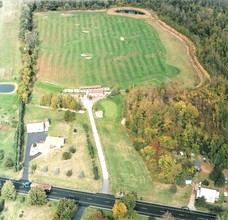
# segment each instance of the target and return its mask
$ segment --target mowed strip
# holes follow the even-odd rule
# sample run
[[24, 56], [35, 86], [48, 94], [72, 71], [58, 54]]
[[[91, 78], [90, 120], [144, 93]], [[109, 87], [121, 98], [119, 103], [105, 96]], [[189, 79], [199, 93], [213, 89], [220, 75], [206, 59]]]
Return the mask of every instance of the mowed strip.
[[[123, 88], [148, 81], [153, 82], [161, 82], [168, 78], [173, 78], [179, 73], [179, 69], [166, 64], [166, 51], [155, 29], [144, 20], [130, 18], [117, 16], [112, 16], [99, 12], [90, 13], [86, 12], [70, 12], [68, 16], [62, 16], [60, 12], [46, 12], [42, 13], [35, 13], [35, 18], [37, 22], [40, 35], [41, 45], [40, 58], [38, 63], [39, 73], [38, 78], [43, 81], [50, 81], [61, 84], [67, 87], [94, 84], [100, 84], [112, 86], [118, 85]], [[90, 58], [86, 59], [81, 54], [90, 54]]]

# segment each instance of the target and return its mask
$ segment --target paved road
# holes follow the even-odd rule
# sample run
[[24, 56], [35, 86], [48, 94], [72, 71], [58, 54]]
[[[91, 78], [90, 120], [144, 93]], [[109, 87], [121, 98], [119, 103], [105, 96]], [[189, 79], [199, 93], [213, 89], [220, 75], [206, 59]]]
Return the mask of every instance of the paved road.
[[30, 150], [33, 143], [43, 141], [45, 140], [47, 136], [47, 132], [41, 132], [39, 133], [28, 133], [27, 135], [26, 150], [24, 162], [24, 165], [22, 179], [24, 180], [28, 180], [29, 165], [30, 157]]
[[[141, 201], [137, 201], [135, 210], [140, 214], [157, 217], [161, 216], [168, 211], [177, 219], [186, 220], [215, 220], [217, 215], [196, 211], [184, 210], [184, 209], [161, 205], [149, 203]], [[113, 206], [115, 201], [115, 197], [111, 195], [99, 193], [95, 194], [91, 193], [68, 189], [61, 188], [57, 187], [53, 187], [53, 188], [50, 194], [48, 194], [48, 197], [54, 199], [59, 199], [64, 197], [67, 198], [74, 199], [78, 201], [79, 205], [87, 206], [91, 205], [96, 207], [103, 208], [111, 209]], [[23, 193], [28, 193], [28, 189], [21, 186], [22, 181], [18, 180], [11, 180], [14, 184], [17, 191]], [[0, 178], [1, 185], [5, 182], [6, 178]]]
[[109, 176], [106, 164], [104, 155], [102, 149], [100, 140], [98, 132], [96, 126], [92, 110], [93, 102], [88, 99], [83, 99], [83, 104], [87, 109], [88, 112], [91, 125], [93, 134], [94, 136], [95, 142], [97, 149], [100, 162], [102, 170], [103, 180], [103, 185], [101, 191], [101, 193], [110, 194], [112, 194], [110, 189], [109, 186]]

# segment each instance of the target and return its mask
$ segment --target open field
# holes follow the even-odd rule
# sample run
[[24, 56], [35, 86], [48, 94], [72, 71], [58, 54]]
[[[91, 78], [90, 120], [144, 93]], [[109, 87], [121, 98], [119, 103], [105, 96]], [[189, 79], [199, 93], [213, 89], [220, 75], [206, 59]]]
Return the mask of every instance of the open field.
[[[95, 212], [97, 210], [102, 210], [105, 216], [112, 217], [112, 211], [110, 210], [104, 209], [100, 209], [92, 207], [87, 207], [84, 211], [81, 220], [93, 220], [92, 216], [91, 218], [93, 212]], [[137, 216], [133, 219], [136, 220], [147, 220], [148, 218], [148, 217], [140, 215], [135, 215]]]
[[[17, 195], [17, 200], [15, 201], [8, 201], [5, 203], [5, 207], [3, 212], [1, 213], [0, 217], [1, 219], [10, 220], [34, 220], [38, 220], [42, 219], [44, 220], [51, 219], [52, 216], [57, 206], [57, 202], [53, 201], [49, 201], [47, 205], [41, 206], [32, 206], [28, 204], [27, 197], [20, 195]], [[23, 214], [21, 218], [20, 215], [22, 212], [23, 212]], [[24, 197], [24, 201], [21, 199]], [[4, 216], [4, 218], [1, 217]]]
[[104, 110], [104, 118], [95, 120], [96, 122], [102, 145], [110, 175], [111, 186], [113, 193], [116, 193], [123, 190], [128, 191], [132, 190], [138, 193], [138, 197], [144, 200], [151, 201], [156, 203], [167, 204], [177, 206], [187, 205], [190, 197], [191, 185], [183, 188], [178, 188], [177, 194], [170, 194], [169, 189], [170, 185], [156, 182], [156, 178], [152, 180], [143, 161], [132, 145], [131, 141], [126, 134], [126, 130], [121, 124], [121, 114], [123, 103], [123, 96], [117, 96], [114, 98], [110, 98], [102, 100], [95, 106], [95, 110]]
[[[71, 12], [63, 15], [63, 12], [45, 12], [43, 13], [35, 13], [35, 17], [40, 35], [41, 44], [40, 57], [38, 61], [38, 79], [42, 81], [49, 81], [63, 85], [66, 87], [77, 87], [81, 85], [99, 84], [113, 86], [119, 86], [123, 88], [133, 85], [147, 82], [152, 83], [158, 83], [177, 76], [181, 69], [175, 67], [175, 62], [166, 63], [167, 57], [167, 53], [165, 45], [161, 41], [157, 31], [145, 20], [141, 19], [136, 19], [118, 16], [112, 16], [99, 12], [87, 13], [89, 12]], [[172, 56], [176, 56], [174, 50]], [[190, 68], [187, 65], [186, 69]]]
[[8, 0], [3, 2], [3, 6], [0, 10], [0, 49], [1, 53], [0, 58], [0, 79], [12, 78], [12, 77], [16, 76], [20, 61], [19, 45], [18, 38], [18, 26], [19, 22], [20, 4], [21, 0], [13, 1], [15, 0]]
[[4, 166], [4, 162], [5, 160], [9, 155], [12, 159], [14, 156], [14, 148], [13, 143], [14, 145], [14, 139], [15, 131], [18, 119], [18, 109], [17, 111], [18, 105], [17, 97], [16, 93], [12, 94], [0, 94], [0, 104], [1, 102], [0, 110], [0, 150], [4, 150], [4, 158], [0, 163], [0, 175], [3, 176], [14, 176], [18, 174], [14, 173], [12, 169], [6, 169]]
[[[82, 126], [83, 123], [87, 123], [89, 125], [87, 114], [76, 114], [76, 120], [70, 123], [66, 123], [63, 119], [65, 113], [61, 111], [54, 111], [40, 108], [32, 106], [27, 106], [26, 109], [25, 123], [41, 121], [48, 117], [50, 119], [51, 123], [48, 133], [51, 136], [60, 136], [65, 138], [65, 144], [63, 148], [59, 149], [52, 149], [48, 155], [41, 155], [30, 162], [30, 169], [33, 163], [37, 165], [37, 169], [34, 174], [29, 174], [29, 180], [35, 180], [39, 182], [48, 183], [54, 185], [71, 188], [75, 188], [81, 190], [97, 192], [101, 189], [101, 180], [93, 180], [94, 177], [92, 169], [92, 161], [89, 155], [86, 140], [86, 135], [84, 130]], [[73, 154], [71, 159], [65, 161], [61, 159], [62, 153], [68, 150], [70, 146], [74, 146], [76, 149], [76, 153]], [[72, 168], [73, 174], [70, 178], [66, 176], [66, 172]], [[61, 169], [59, 174], [55, 174], [54, 171], [57, 168]], [[84, 174], [84, 178], [80, 178], [79, 175], [83, 170]], [[96, 163], [101, 171], [98, 159], [96, 157]], [[91, 130], [89, 130], [90, 137], [92, 142], [93, 142]], [[46, 165], [48, 167], [48, 171], [44, 172], [43, 170]], [[74, 134], [73, 131], [76, 127], [78, 133]]]

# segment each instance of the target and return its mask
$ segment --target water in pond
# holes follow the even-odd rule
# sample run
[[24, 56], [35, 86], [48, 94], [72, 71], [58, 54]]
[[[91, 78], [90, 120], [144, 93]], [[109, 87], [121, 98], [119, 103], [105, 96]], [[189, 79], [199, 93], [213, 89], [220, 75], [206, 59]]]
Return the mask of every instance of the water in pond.
[[135, 14], [144, 15], [144, 13], [139, 11], [133, 10], [119, 10], [115, 11], [118, 13], [129, 14]]
[[0, 84], [0, 93], [9, 93], [14, 91], [15, 87], [15, 85], [13, 84]]

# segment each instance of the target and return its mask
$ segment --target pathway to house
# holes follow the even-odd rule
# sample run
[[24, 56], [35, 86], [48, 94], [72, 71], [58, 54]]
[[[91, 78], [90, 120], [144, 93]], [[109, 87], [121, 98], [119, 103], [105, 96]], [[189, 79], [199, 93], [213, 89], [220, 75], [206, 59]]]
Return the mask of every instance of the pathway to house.
[[195, 199], [196, 193], [197, 183], [194, 182], [193, 185], [190, 199], [189, 204], [187, 206], [189, 209], [194, 211], [195, 210], [196, 210], [194, 203], [195, 205]]
[[95, 142], [97, 149], [100, 162], [102, 170], [103, 178], [103, 184], [102, 188], [100, 192], [103, 193], [108, 194], [112, 194], [109, 187], [109, 176], [106, 164], [104, 155], [102, 149], [100, 140], [98, 132], [96, 126], [92, 110], [93, 103], [94, 101], [87, 98], [83, 98], [82, 100], [83, 104], [86, 108], [88, 112], [90, 121]]

